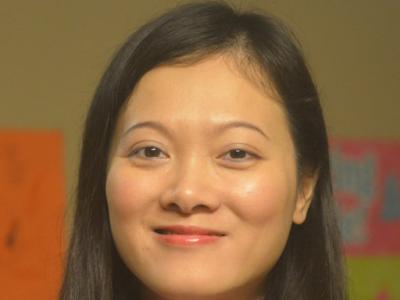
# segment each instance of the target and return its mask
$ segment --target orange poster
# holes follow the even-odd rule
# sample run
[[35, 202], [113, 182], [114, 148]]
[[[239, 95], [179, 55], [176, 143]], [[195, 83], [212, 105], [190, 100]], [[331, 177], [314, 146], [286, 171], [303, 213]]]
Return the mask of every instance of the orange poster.
[[0, 274], [0, 298], [10, 300], [51, 300], [56, 299], [61, 277], [61, 258], [63, 243], [63, 234], [65, 195], [65, 182], [63, 166], [62, 135], [56, 132], [22, 131], [0, 130]]

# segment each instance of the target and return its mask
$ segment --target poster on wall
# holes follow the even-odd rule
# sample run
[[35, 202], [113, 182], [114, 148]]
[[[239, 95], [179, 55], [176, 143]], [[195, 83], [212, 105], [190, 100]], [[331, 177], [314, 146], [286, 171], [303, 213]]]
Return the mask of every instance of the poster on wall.
[[341, 219], [342, 232], [345, 244], [346, 253], [351, 256], [370, 255], [400, 255], [400, 142], [359, 141], [355, 140], [333, 140], [331, 150], [332, 168], [335, 196], [338, 206]]
[[331, 157], [334, 193], [340, 218], [341, 229], [346, 254], [349, 259], [350, 273], [350, 281], [353, 285], [350, 291], [353, 299], [389, 300], [394, 299], [400, 299], [400, 287], [399, 283], [400, 273], [400, 141], [343, 140], [339, 139], [331, 139]]
[[63, 146], [61, 133], [55, 132], [29, 131], [0, 130], [0, 235], [1, 239], [0, 248], [0, 289], [2, 299], [15, 300], [44, 300], [57, 299], [57, 291], [60, 284], [63, 241], [63, 233], [65, 198], [65, 182], [63, 166]]

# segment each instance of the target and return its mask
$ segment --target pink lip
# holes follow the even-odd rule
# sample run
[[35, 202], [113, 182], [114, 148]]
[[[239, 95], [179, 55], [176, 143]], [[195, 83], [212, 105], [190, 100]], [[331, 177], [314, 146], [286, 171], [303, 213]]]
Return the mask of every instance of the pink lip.
[[153, 231], [156, 233], [157, 239], [166, 244], [170, 245], [179, 246], [202, 245], [207, 244], [214, 243], [218, 241], [226, 235], [225, 233], [219, 231], [207, 229], [199, 227], [193, 226], [186, 226], [177, 225], [173, 226], [166, 226], [158, 227]]

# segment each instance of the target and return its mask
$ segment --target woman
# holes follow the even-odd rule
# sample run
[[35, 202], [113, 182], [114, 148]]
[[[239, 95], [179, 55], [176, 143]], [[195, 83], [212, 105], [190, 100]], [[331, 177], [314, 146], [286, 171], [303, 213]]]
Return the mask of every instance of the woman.
[[132, 35], [116, 55], [100, 82], [87, 117], [83, 142], [76, 211], [67, 264], [60, 299], [345, 299], [345, 284], [340, 243], [332, 197], [327, 138], [318, 95], [299, 49], [290, 33], [274, 18], [257, 13], [236, 11], [224, 3], [207, 2], [180, 6], [144, 26]]

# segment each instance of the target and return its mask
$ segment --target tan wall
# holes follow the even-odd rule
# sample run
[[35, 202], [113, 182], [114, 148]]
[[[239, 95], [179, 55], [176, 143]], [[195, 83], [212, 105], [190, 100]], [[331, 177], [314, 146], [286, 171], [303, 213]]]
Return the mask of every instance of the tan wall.
[[[0, 12], [0, 55], [1, 75], [0, 128], [56, 128], [64, 132], [66, 145], [65, 154], [69, 195], [71, 199], [76, 176], [81, 129], [85, 112], [98, 80], [114, 50], [128, 34], [140, 24], [167, 8], [173, 6], [177, 1], [154, 0], [138, 1], [90, 1], [86, 0], [60, 1], [41, 0], [37, 1], [24, 1], [2, 0]], [[400, 138], [400, 99], [400, 41], [398, 37], [400, 25], [400, 1], [392, 0], [350, 0], [323, 1], [319, 0], [278, 0], [272, 1], [231, 1], [244, 7], [260, 7], [282, 17], [293, 27], [303, 44], [322, 96], [329, 128], [333, 136]]]

